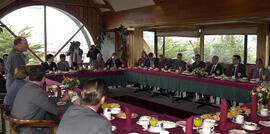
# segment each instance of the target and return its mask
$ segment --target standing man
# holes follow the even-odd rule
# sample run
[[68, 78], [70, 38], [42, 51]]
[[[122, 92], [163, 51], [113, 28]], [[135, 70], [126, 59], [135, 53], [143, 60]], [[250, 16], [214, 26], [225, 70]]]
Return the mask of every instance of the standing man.
[[[232, 62], [232, 63], [229, 68], [227, 72], [227, 75], [231, 76], [235, 76], [235, 78], [237, 78], [247, 77], [246, 72], [246, 66], [243, 64], [241, 64], [241, 57], [238, 55], [233, 55]], [[240, 77], [239, 76], [238, 74], [240, 74]]]
[[5, 65], [5, 67], [7, 75], [6, 88], [9, 88], [12, 83], [14, 81], [13, 74], [14, 76], [14, 71], [16, 67], [22, 65], [26, 65], [25, 60], [25, 55], [22, 53], [27, 50], [29, 46], [27, 40], [23, 37], [16, 37], [14, 41], [14, 46], [12, 50], [9, 54], [7, 61]]
[[[222, 65], [218, 63], [219, 61], [219, 57], [217, 56], [213, 56], [212, 59], [212, 64], [211, 64], [208, 66], [207, 67], [206, 71], [209, 75], [216, 74], [214, 75], [218, 76], [224, 73], [224, 69]], [[219, 72], [219, 73], [216, 72], [220, 71]]]
[[71, 65], [70, 65], [73, 69], [74, 67], [76, 68], [82, 63], [82, 59], [83, 51], [84, 50], [80, 49], [80, 42], [78, 41], [74, 42], [71, 42], [71, 44], [70, 48], [67, 53], [67, 54], [65, 55], [70, 56], [70, 60], [69, 61]]
[[90, 49], [87, 54], [87, 57], [91, 58], [90, 59], [89, 63], [90, 65], [93, 61], [97, 60], [97, 54], [101, 52], [96, 48], [96, 46], [95, 45], [91, 45]]
[[196, 54], [195, 57], [195, 62], [194, 62], [189, 70], [191, 73], [194, 69], [199, 68], [205, 68], [206, 65], [205, 62], [201, 61], [201, 57], [200, 54]]

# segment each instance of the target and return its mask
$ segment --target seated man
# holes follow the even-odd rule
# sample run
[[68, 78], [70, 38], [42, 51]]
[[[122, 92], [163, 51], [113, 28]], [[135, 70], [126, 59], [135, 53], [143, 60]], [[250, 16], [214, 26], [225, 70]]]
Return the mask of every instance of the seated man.
[[111, 57], [111, 58], [108, 59], [106, 63], [106, 66], [109, 66], [111, 68], [117, 68], [121, 67], [122, 63], [118, 58], [117, 54], [114, 52]]
[[17, 93], [19, 90], [20, 89], [28, 82], [29, 82], [29, 66], [27, 67], [22, 65], [20, 66], [19, 66], [15, 68], [14, 77], [15, 79], [9, 88], [8, 87], [7, 93], [4, 99], [4, 105], [12, 106], [15, 98], [17, 94]]
[[143, 67], [146, 66], [148, 58], [146, 53], [143, 51], [142, 50], [141, 57], [138, 61], [137, 64], [138, 68], [139, 66]]
[[6, 80], [3, 75], [4, 75], [5, 69], [4, 61], [0, 58], [0, 92], [6, 92]]
[[[237, 78], [247, 77], [246, 72], [246, 66], [243, 64], [241, 64], [241, 57], [238, 55], [233, 55], [232, 61], [233, 65], [232, 63], [228, 69], [227, 68], [226, 74], [229, 76], [235, 76], [235, 78]], [[240, 74], [240, 77], [239, 76]]]
[[[270, 78], [269, 70], [264, 67], [264, 64], [262, 59], [260, 58], [256, 60], [256, 68], [252, 69], [251, 74], [251, 78], [254, 79], [260, 78], [258, 79], [263, 80], [264, 80], [268, 81]], [[261, 77], [263, 76], [266, 78]]]
[[152, 57], [154, 56], [153, 53], [149, 53], [148, 55], [148, 59], [146, 65], [148, 67], [153, 67], [153, 64], [155, 67], [159, 67], [158, 66], [159, 59], [157, 58]]
[[75, 105], [68, 108], [68, 109], [65, 113], [59, 125], [57, 132], [57, 134], [78, 134], [76, 133], [83, 134], [111, 134], [111, 128], [112, 126], [110, 122], [106, 118], [102, 116], [98, 113], [97, 112], [100, 107], [104, 102], [108, 91], [108, 89], [105, 84], [104, 81], [100, 80], [89, 80], [84, 86], [82, 92], [82, 105], [80, 106], [75, 106]]
[[69, 71], [70, 67], [69, 68], [69, 64], [66, 60], [66, 56], [63, 54], [61, 54], [60, 57], [60, 61], [57, 65], [58, 70], [63, 71]]
[[54, 61], [54, 56], [52, 54], [48, 54], [46, 57], [46, 62], [43, 62], [42, 65], [48, 73], [48, 71], [55, 71], [57, 68], [56, 63], [52, 61]]
[[170, 68], [168, 60], [163, 56], [165, 55], [159, 55], [159, 61], [158, 66], [161, 70], [161, 68], [165, 68], [166, 65], [168, 70]]
[[182, 60], [182, 54], [180, 53], [177, 54], [177, 59], [173, 64], [173, 69], [175, 70], [179, 70], [180, 67], [181, 69], [181, 71], [185, 71], [186, 69], [187, 63], [186, 62]]
[[98, 53], [97, 56], [97, 60], [95, 60], [95, 61], [91, 63], [91, 66], [95, 67], [94, 68], [94, 69], [99, 70], [100, 70], [104, 69], [105, 65], [105, 62], [104, 61], [101, 53]]
[[[212, 59], [212, 64], [208, 65], [206, 71], [209, 75], [216, 74], [214, 75], [218, 76], [224, 73], [224, 69], [222, 65], [218, 63], [219, 59], [219, 57], [217, 56], [213, 56]], [[218, 72], [220, 73], [217, 73]]]
[[201, 57], [200, 54], [196, 54], [195, 57], [195, 61], [189, 69], [189, 70], [191, 73], [194, 69], [199, 68], [205, 68], [206, 65], [205, 62], [201, 61]]
[[[11, 116], [15, 118], [30, 120], [44, 120], [46, 112], [53, 114], [54, 115], [60, 115], [64, 113], [67, 109], [70, 104], [70, 103], [60, 106], [56, 105], [57, 98], [49, 98], [47, 93], [41, 88], [43, 85], [45, 81], [45, 72], [41, 65], [37, 65], [35, 66], [31, 66], [29, 70], [29, 78], [30, 82], [26, 83], [18, 92], [16, 96], [14, 101], [13, 106], [11, 113]], [[22, 127], [18, 130], [20, 134], [48, 134], [49, 129], [45, 128], [34, 128]], [[69, 97], [66, 93], [65, 96], [59, 101], [63, 102], [68, 100], [70, 98]]]

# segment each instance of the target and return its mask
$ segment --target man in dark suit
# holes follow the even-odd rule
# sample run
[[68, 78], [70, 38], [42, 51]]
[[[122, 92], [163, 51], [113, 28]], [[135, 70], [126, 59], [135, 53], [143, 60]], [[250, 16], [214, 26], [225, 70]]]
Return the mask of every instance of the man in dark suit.
[[[264, 67], [264, 64], [262, 59], [260, 58], [256, 60], [256, 67], [252, 69], [250, 75], [251, 75], [250, 78], [255, 79], [260, 78], [258, 79], [263, 80], [269, 81], [270, 77], [269, 70]], [[264, 80], [263, 77], [263, 76], [265, 76]]]
[[118, 58], [117, 54], [114, 52], [111, 57], [111, 58], [108, 59], [106, 63], [106, 67], [109, 65], [110, 68], [117, 68], [121, 67], [122, 63]]
[[154, 56], [152, 52], [151, 51], [148, 55], [148, 59], [146, 65], [148, 67], [153, 67], [154, 65], [155, 68], [159, 66], [158, 65], [159, 59], [158, 58], [154, 58]]
[[181, 71], [185, 71], [187, 66], [187, 63], [186, 62], [182, 60], [182, 54], [180, 53], [177, 54], [177, 59], [173, 64], [173, 69], [175, 70], [179, 70], [180, 67], [181, 69]]
[[[45, 81], [45, 72], [41, 65], [38, 65], [30, 67], [29, 72], [29, 78], [30, 82], [26, 83], [18, 92], [16, 96], [14, 101], [13, 106], [11, 113], [11, 116], [16, 118], [28, 120], [44, 120], [45, 116], [47, 112], [54, 115], [60, 115], [64, 113], [70, 104], [70, 103], [60, 106], [56, 105], [56, 102], [60, 100], [57, 98], [49, 98], [47, 93], [41, 88], [43, 85]], [[45, 128], [36, 128], [23, 127], [19, 128], [19, 133], [22, 134], [48, 134], [49, 129]], [[63, 102], [68, 101], [69, 97], [66, 93], [63, 98], [59, 102]]]
[[[240, 78], [247, 77], [246, 70], [246, 66], [243, 64], [241, 64], [241, 57], [238, 55], [233, 55], [232, 61], [233, 65], [232, 63], [227, 71], [227, 75], [230, 76], [235, 76], [235, 78]], [[240, 73], [240, 77], [238, 76]]]
[[48, 54], [46, 57], [46, 62], [43, 62], [42, 65], [45, 69], [46, 71], [50, 71], [48, 70], [52, 71], [56, 71], [57, 70], [57, 66], [55, 62], [54, 61], [54, 56], [52, 54]]
[[[208, 66], [207, 67], [206, 72], [210, 75], [215, 74], [216, 76], [220, 75], [224, 73], [224, 69], [222, 65], [218, 63], [219, 59], [219, 57], [217, 56], [213, 56], [212, 59], [212, 64], [211, 64]], [[219, 74], [216, 73], [219, 72]]]
[[205, 68], [206, 65], [205, 62], [201, 61], [201, 57], [200, 54], [196, 54], [195, 57], [195, 61], [192, 65], [189, 70], [191, 73], [194, 69], [199, 68]]
[[6, 92], [6, 80], [3, 75], [4, 75], [5, 69], [4, 62], [5, 61], [0, 58], [0, 92]]
[[101, 105], [104, 103], [108, 89], [106, 86], [105, 82], [102, 80], [89, 80], [84, 86], [82, 92], [82, 103], [84, 103], [80, 106], [71, 106], [65, 113], [59, 125], [57, 132], [57, 134], [112, 134], [111, 129], [112, 125], [111, 124], [106, 118], [102, 116], [98, 113], [97, 112]]

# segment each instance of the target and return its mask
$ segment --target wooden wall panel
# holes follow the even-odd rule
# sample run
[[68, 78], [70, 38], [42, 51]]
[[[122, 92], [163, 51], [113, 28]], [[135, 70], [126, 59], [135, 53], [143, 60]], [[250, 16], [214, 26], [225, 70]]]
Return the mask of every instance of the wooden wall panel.
[[262, 58], [264, 60], [265, 64], [265, 66], [268, 66], [269, 64], [269, 25], [267, 24], [260, 24], [258, 25], [257, 38], [257, 58]]

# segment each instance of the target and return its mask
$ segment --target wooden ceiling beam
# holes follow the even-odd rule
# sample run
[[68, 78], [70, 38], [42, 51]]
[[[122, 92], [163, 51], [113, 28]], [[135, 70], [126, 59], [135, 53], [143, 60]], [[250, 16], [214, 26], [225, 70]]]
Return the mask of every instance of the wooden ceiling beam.
[[109, 7], [112, 12], [116, 12], [115, 11], [111, 5], [107, 0], [103, 0], [105, 4]]
[[111, 8], [107, 5], [103, 4], [96, 4], [90, 1], [86, 2], [81, 2], [83, 1], [79, 2], [76, 2], [68, 0], [33, 0], [31, 1], [36, 1], [48, 3], [55, 4], [67, 5], [78, 6], [84, 7], [97, 8]]

